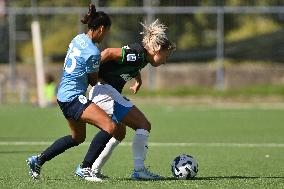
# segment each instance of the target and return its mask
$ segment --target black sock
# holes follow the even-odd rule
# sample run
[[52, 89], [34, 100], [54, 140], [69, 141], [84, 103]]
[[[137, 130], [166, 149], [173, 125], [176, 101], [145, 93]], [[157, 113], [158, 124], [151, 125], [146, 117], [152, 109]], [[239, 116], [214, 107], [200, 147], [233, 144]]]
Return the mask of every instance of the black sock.
[[82, 168], [91, 167], [92, 165], [99, 156], [105, 147], [108, 142], [112, 137], [109, 133], [103, 130], [101, 130], [101, 131], [97, 133], [95, 137], [93, 139], [91, 143], [87, 153], [85, 157], [83, 162], [82, 163]]
[[56, 156], [62, 153], [66, 150], [72, 147], [80, 145], [73, 139], [71, 135], [67, 135], [69, 136], [65, 136], [57, 140], [42, 153], [40, 155], [38, 158], [40, 165], [43, 165], [45, 162], [50, 160]]

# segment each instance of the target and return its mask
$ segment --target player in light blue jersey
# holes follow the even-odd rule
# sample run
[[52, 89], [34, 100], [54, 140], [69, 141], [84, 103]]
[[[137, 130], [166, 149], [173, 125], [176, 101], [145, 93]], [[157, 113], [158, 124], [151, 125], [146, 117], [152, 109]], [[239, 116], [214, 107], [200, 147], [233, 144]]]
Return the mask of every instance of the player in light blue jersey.
[[84, 34], [79, 34], [71, 41], [65, 60], [62, 79], [59, 88], [57, 95], [58, 101], [63, 102], [71, 102], [80, 95], [84, 95], [89, 84], [88, 75], [94, 73], [98, 72], [100, 57], [100, 52], [98, 48], [94, 45], [91, 39], [88, 35]]
[[92, 141], [88, 151], [81, 165], [76, 168], [76, 175], [88, 181], [100, 181], [100, 179], [94, 177], [91, 171], [92, 164], [102, 151], [114, 132], [115, 128], [115, 124], [107, 114], [94, 103], [88, 100], [85, 96], [86, 91], [89, 84], [95, 85], [100, 61], [100, 52], [95, 43], [99, 43], [103, 40], [111, 25], [111, 21], [108, 15], [102, 11], [97, 12], [94, 5], [90, 4], [88, 12], [81, 21], [83, 24], [87, 24], [89, 29], [87, 33], [77, 35], [71, 42], [65, 59], [62, 78], [58, 89], [57, 100], [60, 107], [67, 121], [71, 131], [71, 135], [65, 136], [57, 140], [39, 155], [29, 157], [27, 161], [29, 168], [31, 177], [35, 179], [39, 178], [42, 165], [56, 156], [62, 153], [66, 150], [72, 147], [77, 146], [85, 140], [86, 134], [86, 123], [94, 125], [101, 129], [103, 134], [97, 135]]

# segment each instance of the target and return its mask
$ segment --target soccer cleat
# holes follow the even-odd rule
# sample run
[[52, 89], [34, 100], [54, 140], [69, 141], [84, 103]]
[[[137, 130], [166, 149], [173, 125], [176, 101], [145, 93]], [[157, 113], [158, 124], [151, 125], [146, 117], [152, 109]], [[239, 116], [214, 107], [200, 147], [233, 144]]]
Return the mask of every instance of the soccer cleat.
[[26, 161], [30, 171], [29, 170], [29, 175], [34, 179], [39, 179], [40, 177], [41, 165], [40, 165], [38, 160], [38, 156], [32, 156], [30, 157], [29, 157]]
[[103, 174], [102, 173], [100, 170], [96, 169], [94, 171], [93, 169], [93, 173], [92, 171], [93, 175], [94, 175], [98, 178], [102, 179], [106, 179], [109, 178], [109, 177]]
[[149, 171], [147, 168], [143, 168], [139, 170], [134, 170], [131, 176], [132, 179], [135, 180], [158, 180], [162, 179], [162, 177]]
[[89, 168], [83, 168], [79, 165], [78, 165], [75, 172], [75, 175], [85, 180], [95, 182], [102, 182], [102, 179], [97, 177], [94, 173], [93, 175], [91, 168], [87, 167]]

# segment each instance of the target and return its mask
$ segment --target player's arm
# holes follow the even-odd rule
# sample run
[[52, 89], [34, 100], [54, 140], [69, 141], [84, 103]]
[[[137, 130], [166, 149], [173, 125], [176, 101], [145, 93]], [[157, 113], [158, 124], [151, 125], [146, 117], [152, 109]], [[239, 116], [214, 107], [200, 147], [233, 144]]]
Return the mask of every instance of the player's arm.
[[101, 52], [101, 63], [106, 62], [110, 60], [112, 60], [116, 61], [121, 60], [122, 56], [122, 48], [109, 48], [105, 49], [105, 50]]
[[142, 84], [141, 73], [139, 72], [137, 76], [134, 78], [135, 82], [130, 88], [132, 90], [134, 94], [136, 94], [140, 88]]

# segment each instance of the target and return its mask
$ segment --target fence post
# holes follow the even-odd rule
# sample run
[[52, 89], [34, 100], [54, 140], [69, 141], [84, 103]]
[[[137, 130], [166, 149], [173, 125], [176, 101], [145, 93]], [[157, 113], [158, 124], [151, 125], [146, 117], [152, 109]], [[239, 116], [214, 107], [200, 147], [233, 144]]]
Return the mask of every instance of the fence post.
[[34, 52], [35, 62], [36, 74], [37, 84], [37, 88], [38, 102], [40, 107], [42, 108], [46, 106], [46, 102], [44, 96], [44, 88], [45, 84], [44, 77], [43, 55], [42, 44], [40, 28], [40, 24], [39, 21], [33, 21], [31, 25], [33, 46]]
[[224, 8], [220, 7], [219, 6], [217, 13], [217, 50], [216, 48], [217, 59], [216, 78], [216, 85], [217, 89], [222, 90], [224, 90]]
[[8, 76], [10, 87], [12, 90], [16, 89], [12, 86], [15, 86], [16, 80], [17, 79], [16, 76], [16, 21], [15, 14], [11, 11], [10, 10], [8, 15], [9, 29], [9, 76]]
[[3, 104], [5, 100], [4, 101], [4, 96], [5, 92], [4, 89], [5, 91], [4, 84], [4, 76], [2, 75], [0, 75], [0, 104]]
[[[157, 72], [156, 74], [156, 69], [154, 68], [150, 65], [149, 67], [148, 65], [148, 88], [151, 90], [153, 90], [157, 88], [156, 83], [156, 78]], [[149, 0], [143, 0], [143, 5], [145, 9], [146, 13], [146, 20], [147, 24], [149, 24], [153, 22], [154, 18], [154, 13], [150, 11], [151, 3], [151, 1]]]
[[19, 81], [19, 89], [20, 103], [24, 104], [28, 102], [28, 87], [26, 79], [23, 79]]

